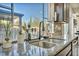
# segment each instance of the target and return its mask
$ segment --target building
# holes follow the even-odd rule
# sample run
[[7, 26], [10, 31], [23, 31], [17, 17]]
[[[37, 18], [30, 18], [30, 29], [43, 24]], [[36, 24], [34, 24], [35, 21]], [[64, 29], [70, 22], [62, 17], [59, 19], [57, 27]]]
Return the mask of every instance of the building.
[[13, 20], [11, 20], [11, 12], [9, 11], [4, 10], [0, 9], [0, 22], [5, 23], [6, 23], [6, 21], [14, 22], [13, 23], [13, 27], [15, 27], [21, 29], [22, 27], [22, 18], [24, 15], [23, 14], [14, 12]]

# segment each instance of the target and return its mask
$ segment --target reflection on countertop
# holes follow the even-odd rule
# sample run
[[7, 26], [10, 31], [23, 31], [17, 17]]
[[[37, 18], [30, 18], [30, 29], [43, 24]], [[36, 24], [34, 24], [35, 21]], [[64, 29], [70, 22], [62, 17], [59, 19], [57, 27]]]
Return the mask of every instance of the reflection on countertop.
[[15, 43], [11, 45], [13, 46], [9, 49], [3, 49], [1, 45], [0, 48], [0, 55], [2, 56], [6, 56], [4, 55], [9, 56], [50, 56], [48, 55], [52, 56], [54, 52], [55, 52], [66, 44], [69, 40], [67, 39], [60, 39], [56, 38], [53, 38], [49, 39], [45, 39], [41, 40], [37, 39], [37, 40], [33, 42], [33, 41], [29, 43], [30, 42], [26, 41], [22, 44]]

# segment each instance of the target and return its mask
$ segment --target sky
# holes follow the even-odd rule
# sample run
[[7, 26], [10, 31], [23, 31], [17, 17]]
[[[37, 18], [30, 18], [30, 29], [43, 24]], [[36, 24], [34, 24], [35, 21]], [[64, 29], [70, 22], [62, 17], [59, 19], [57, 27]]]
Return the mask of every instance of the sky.
[[[30, 19], [30, 17], [35, 18], [33, 17], [38, 17], [41, 21], [42, 19], [43, 15], [42, 17], [43, 11], [43, 3], [15, 3], [14, 6], [14, 12], [25, 14], [24, 15], [22, 19], [24, 21], [28, 22]], [[47, 18], [47, 4], [44, 4], [44, 17]], [[10, 6], [10, 3], [2, 3], [5, 5]]]

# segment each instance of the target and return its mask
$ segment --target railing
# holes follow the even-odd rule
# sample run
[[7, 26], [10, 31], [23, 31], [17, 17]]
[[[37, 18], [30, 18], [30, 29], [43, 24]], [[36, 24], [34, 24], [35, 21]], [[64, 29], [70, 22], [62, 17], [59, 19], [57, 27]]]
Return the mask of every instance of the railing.
[[[71, 40], [65, 45], [62, 47], [64, 48], [62, 48], [55, 53], [54, 56], [58, 56], [61, 55], [61, 51], [62, 53], [65, 49], [70, 47], [70, 48], [69, 52], [68, 50], [63, 53], [66, 53], [65, 56], [70, 56], [68, 55], [73, 56], [73, 45], [76, 41], [77, 46], [78, 44], [78, 37], [77, 37]], [[78, 46], [77, 48], [77, 56], [78, 54]]]

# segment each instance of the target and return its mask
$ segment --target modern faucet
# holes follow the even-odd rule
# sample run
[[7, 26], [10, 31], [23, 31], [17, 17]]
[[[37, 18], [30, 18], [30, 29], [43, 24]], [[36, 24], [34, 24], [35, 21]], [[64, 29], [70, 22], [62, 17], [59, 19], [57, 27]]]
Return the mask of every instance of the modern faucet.
[[[43, 30], [44, 32], [44, 24], [42, 20], [39, 25], [39, 40], [40, 40], [42, 36], [41, 33]], [[42, 31], [41, 29], [42, 27]]]

